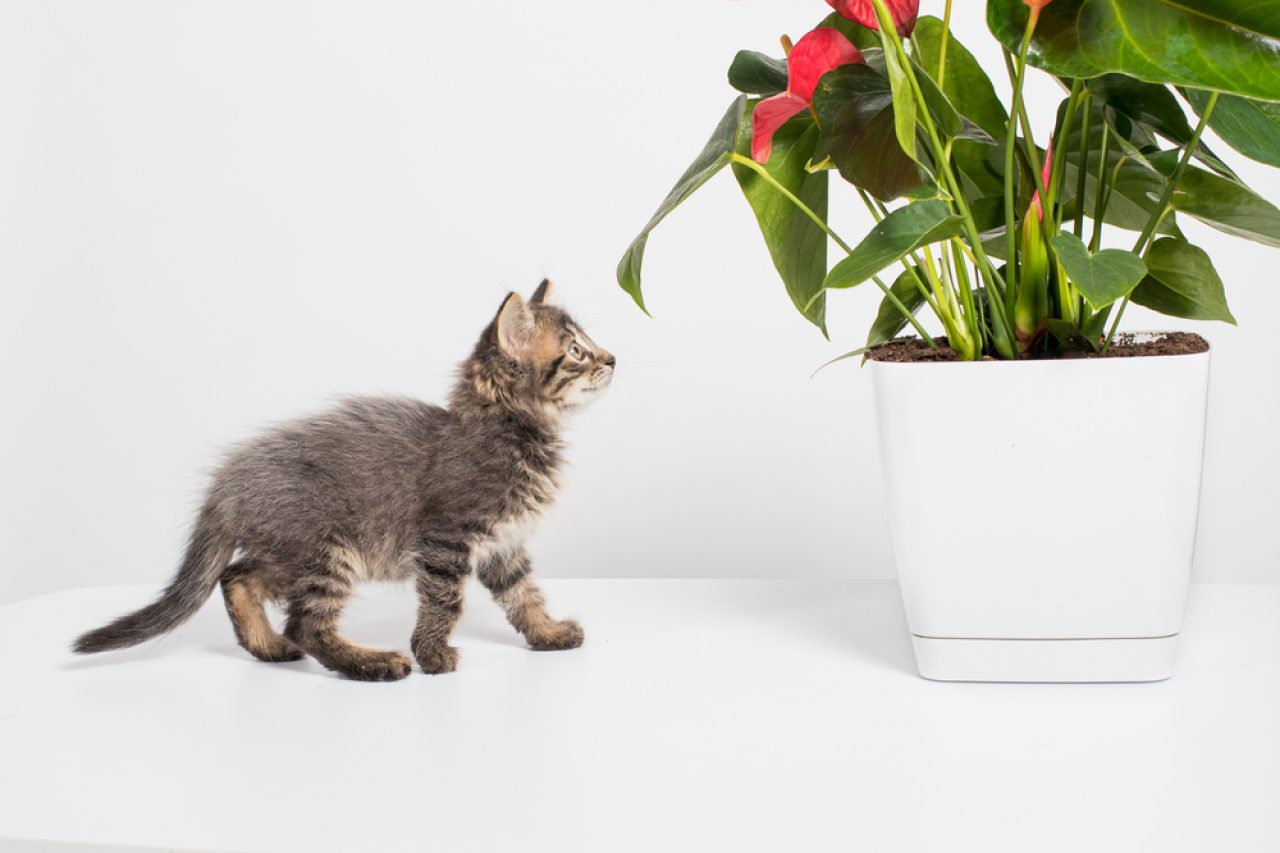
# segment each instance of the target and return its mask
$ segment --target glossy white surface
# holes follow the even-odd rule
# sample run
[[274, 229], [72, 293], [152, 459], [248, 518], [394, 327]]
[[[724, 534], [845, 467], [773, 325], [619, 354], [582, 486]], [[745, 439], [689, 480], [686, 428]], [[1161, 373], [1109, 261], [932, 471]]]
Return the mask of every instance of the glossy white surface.
[[[569, 653], [530, 653], [475, 588], [456, 639], [464, 657], [458, 673], [381, 685], [343, 682], [308, 662], [270, 666], [250, 660], [237, 648], [216, 601], [173, 636], [131, 652], [74, 660], [63, 648], [74, 633], [143, 600], [151, 587], [97, 588], [47, 596], [0, 609], [0, 836], [219, 850], [362, 851], [810, 851], [1075, 853], [1280, 850], [1280, 587], [1194, 586], [1175, 680], [1141, 685], [936, 684], [916, 676], [896, 585], [890, 582], [554, 580], [546, 584], [554, 612], [580, 616], [587, 630], [587, 646]], [[394, 586], [374, 591], [352, 610], [347, 630], [357, 640], [404, 648], [412, 619], [411, 594]]]
[[[1171, 357], [1001, 363], [871, 364], [886, 492], [898, 571], [911, 632], [920, 637], [1003, 639], [1096, 639], [1168, 637], [1180, 632], [1196, 537], [1210, 356], [1206, 353]], [[1065, 680], [1090, 675], [1076, 666], [1056, 672], [1048, 655], [1039, 680]], [[1016, 671], [1002, 672], [990, 661], [993, 677], [1017, 679]], [[1134, 679], [1150, 677], [1149, 665], [1136, 667]], [[1117, 673], [1109, 667], [1097, 677], [1111, 680]]]

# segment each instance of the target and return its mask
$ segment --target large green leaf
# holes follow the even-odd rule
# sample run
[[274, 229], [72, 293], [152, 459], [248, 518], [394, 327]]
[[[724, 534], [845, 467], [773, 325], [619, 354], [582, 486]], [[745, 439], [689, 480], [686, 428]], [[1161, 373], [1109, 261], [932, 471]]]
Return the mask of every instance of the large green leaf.
[[[959, 113], [979, 127], [994, 139], [1002, 139], [1006, 133], [1007, 113], [990, 80], [972, 54], [950, 34], [948, 40], [941, 89]], [[932, 15], [919, 18], [912, 37], [916, 47], [916, 59], [935, 82], [938, 78], [941, 37], [943, 29], [942, 21]]]
[[[735, 163], [732, 170], [755, 214], [773, 262], [798, 310], [826, 334], [823, 282], [827, 264], [827, 235], [811, 218], [755, 171]], [[814, 213], [826, 220], [829, 178], [826, 171], [809, 172], [805, 166], [814, 158], [820, 159], [820, 133], [810, 117], [801, 116], [783, 126], [773, 137], [773, 151], [766, 168], [770, 176], [798, 198]], [[749, 157], [752, 131], [747, 121], [739, 129], [737, 152]]]
[[1147, 271], [1144, 261], [1132, 252], [1110, 248], [1091, 255], [1084, 243], [1072, 233], [1061, 232], [1050, 240], [1059, 262], [1066, 271], [1071, 281], [1094, 310], [1100, 310], [1129, 294], [1142, 280]]
[[1207, 254], [1201, 249], [1185, 241], [1172, 238], [1162, 238], [1153, 243], [1145, 257], [1148, 274], [1131, 294], [1134, 302], [1167, 315], [1196, 320], [1224, 321], [1233, 324], [1237, 323], [1227, 305], [1223, 283]]
[[962, 230], [962, 219], [953, 213], [945, 202], [934, 200], [908, 204], [890, 213], [841, 261], [828, 273], [824, 284], [825, 288], [848, 288], [858, 285], [920, 247], [959, 235]]
[[728, 163], [745, 117], [747, 98], [743, 95], [735, 100], [723, 117], [700, 154], [673, 187], [650, 220], [629, 246], [619, 264], [616, 275], [620, 286], [631, 295], [639, 307], [647, 313], [641, 288], [641, 271], [644, 253], [650, 232], [675, 208]]
[[[872, 348], [895, 338], [907, 325], [909, 320], [887, 295], [882, 301], [867, 338], [866, 348]], [[926, 302], [915, 278], [918, 273], [913, 270], [901, 273], [890, 288], [894, 296], [909, 310], [914, 313]]]
[[776, 59], [755, 51], [742, 50], [735, 55], [728, 72], [728, 79], [731, 86], [741, 92], [757, 95], [770, 96], [786, 90], [789, 81], [786, 60]]
[[922, 183], [919, 166], [903, 150], [896, 135], [891, 88], [885, 77], [867, 65], [848, 65], [822, 76], [815, 93], [814, 104], [821, 120], [824, 148], [843, 177], [883, 201], [899, 198]]
[[[1032, 65], [1069, 78], [1088, 78], [1117, 71], [1151, 83], [1166, 83], [1225, 92], [1265, 100], [1280, 100], [1280, 3], [1270, 0], [1055, 0], [1042, 8], [1028, 58]], [[1011, 51], [1018, 51], [1030, 12], [1024, 0], [987, 0], [988, 24], [994, 35]]]
[[[1280, 166], [1280, 103], [1259, 101], [1230, 95], [1220, 95], [1208, 124], [1222, 140], [1247, 157], [1274, 166]], [[1199, 114], [1203, 112], [1208, 100], [1208, 92], [1183, 89], [1183, 93]]]
[[[1271, 246], [1280, 247], [1280, 210], [1241, 183], [1195, 167], [1188, 167], [1184, 172], [1172, 198], [1172, 205], [1175, 210], [1198, 219], [1223, 232]], [[1171, 175], [1176, 164], [1178, 151], [1166, 151], [1148, 159], [1163, 175]]]

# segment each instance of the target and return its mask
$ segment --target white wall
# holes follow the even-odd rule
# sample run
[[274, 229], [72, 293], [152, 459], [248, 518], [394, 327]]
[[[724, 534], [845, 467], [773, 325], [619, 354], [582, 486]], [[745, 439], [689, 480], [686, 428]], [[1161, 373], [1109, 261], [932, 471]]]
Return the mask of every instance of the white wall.
[[[730, 176], [722, 175], [654, 234], [646, 267], [651, 321], [612, 282], [619, 254], [697, 150], [731, 98], [723, 73], [736, 48], [771, 49], [782, 31], [798, 37], [828, 10], [820, 0], [506, 4], [381, 2], [84, 2], [0, 2], [0, 400], [0, 602], [76, 585], [159, 580], [171, 573], [206, 470], [220, 447], [267, 422], [317, 408], [336, 393], [394, 391], [440, 399], [453, 369], [507, 291], [551, 275], [582, 323], [621, 359], [616, 388], [574, 424], [571, 485], [534, 544], [545, 575], [892, 577], [866, 373], [850, 363], [809, 378], [816, 365], [860, 343], [878, 300], [870, 290], [833, 296], [830, 344], [792, 311]], [[1194, 238], [1215, 253], [1241, 327], [1199, 326], [1217, 348], [1197, 576], [1200, 580], [1280, 582], [1280, 545], [1272, 530], [1280, 455], [1273, 437], [1278, 400], [1269, 318], [1280, 313], [1275, 252], [1192, 227]], [[1084, 469], [1097, 483], [1097, 512], [1122, 512], [1139, 488]], [[870, 225], [848, 197], [834, 203], [838, 230], [855, 237]], [[957, 26], [991, 68], [1000, 58], [978, 19]], [[1280, 178], [1242, 162], [1241, 170], [1263, 194], [1280, 199]], [[1056, 93], [1045, 83], [1032, 105], [1041, 128], [1050, 121]], [[1166, 325], [1136, 309], [1128, 315], [1134, 328]]]

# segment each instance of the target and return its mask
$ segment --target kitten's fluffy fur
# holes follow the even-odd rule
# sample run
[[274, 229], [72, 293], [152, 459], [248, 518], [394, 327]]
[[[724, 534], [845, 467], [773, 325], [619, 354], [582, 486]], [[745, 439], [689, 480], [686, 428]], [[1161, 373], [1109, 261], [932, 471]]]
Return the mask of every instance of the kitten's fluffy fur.
[[[544, 281], [527, 304], [517, 293], [509, 295], [462, 368], [447, 409], [407, 399], [357, 398], [324, 415], [284, 425], [236, 449], [218, 472], [200, 511], [186, 556], [175, 578], [155, 603], [77, 639], [75, 651], [94, 652], [131, 646], [170, 630], [195, 613], [220, 582], [239, 643], [264, 662], [295, 660], [308, 653], [339, 674], [362, 680], [396, 680], [409, 674], [412, 661], [399, 653], [358, 647], [338, 634], [339, 615], [357, 580], [414, 579], [421, 604], [410, 647], [424, 673], [454, 671], [459, 654], [447, 641], [461, 611], [465, 578], [473, 569], [534, 649], [569, 649], [584, 642], [579, 624], [550, 618], [523, 545], [534, 523], [557, 493], [562, 444], [557, 431], [562, 413], [592, 398], [610, 384], [615, 361], [549, 300], [550, 283]], [[283, 636], [268, 622], [264, 603], [278, 601], [288, 613]]]

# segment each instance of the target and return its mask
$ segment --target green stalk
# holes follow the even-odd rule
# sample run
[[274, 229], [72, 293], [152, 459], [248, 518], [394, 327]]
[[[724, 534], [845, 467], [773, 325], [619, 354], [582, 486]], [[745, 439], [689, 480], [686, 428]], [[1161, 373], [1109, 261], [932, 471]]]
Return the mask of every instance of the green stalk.
[[[1040, 161], [1039, 152], [1034, 139], [1034, 134], [1025, 105], [1025, 101], [1020, 101], [1016, 110], [1020, 126], [1023, 132], [1022, 143], [1023, 156], [1027, 159], [1029, 168], [1033, 175], [1034, 189], [1038, 189], [1043, 196], [1047, 188], [1043, 182], [1042, 173], [1042, 165]], [[1003, 50], [1008, 75], [1012, 84], [1018, 72], [1013, 57], [1008, 51]]]
[[939, 64], [937, 80], [937, 85], [940, 90], [944, 90], [946, 56], [949, 38], [949, 32], [952, 9], [952, 0], [946, 0], [939, 46]]
[[[1051, 141], [1059, 141], [1058, 155], [1052, 162], [1047, 196], [1042, 196], [1041, 209], [1048, 224], [1044, 234], [1048, 237], [1057, 233], [1061, 228], [1059, 199], [1064, 181], [1067, 157], [1061, 147], [1069, 137], [1082, 101], [1083, 83], [1078, 79], [1073, 82], [1061, 126], [1056, 129]], [[1049, 267], [1049, 276], [1056, 289], [1058, 316], [1063, 319], [1074, 323], [1077, 315], [1076, 304], [1080, 298], [1055, 257]]]
[[1015, 226], [1016, 220], [1014, 174], [1018, 114], [1021, 104], [1026, 64], [1025, 60], [1038, 18], [1038, 12], [1034, 9], [1028, 19], [1019, 49], [1017, 70], [1013, 75], [1013, 99], [1007, 124], [1005, 146], [1004, 205], [1006, 233], [1007, 280], [1003, 306], [1007, 317], [1014, 316], [1019, 282], [1019, 270], [1017, 249], [1018, 238]]
[[1126, 157], [1121, 157], [1116, 166], [1109, 183], [1106, 178], [1109, 149], [1109, 143], [1111, 132], [1109, 127], [1104, 126], [1099, 165], [1095, 191], [1095, 208], [1093, 214], [1093, 225], [1089, 248], [1091, 253], [1096, 252], [1100, 245], [1102, 227], [1106, 209], [1110, 195], [1110, 188], [1118, 177], [1118, 172]]
[[971, 338], [976, 342], [979, 356], [983, 353], [985, 337], [985, 326], [979, 313], [975, 308], [971, 284], [964, 261], [964, 257], [955, 244], [961, 241], [953, 237], [949, 244], [950, 254], [944, 256], [948, 261], [948, 269], [953, 271], [956, 288], [959, 292], [963, 315]]
[[1091, 97], [1087, 91], [1084, 95], [1084, 115], [1077, 173], [1076, 194], [1076, 212], [1073, 232], [1077, 238], [1082, 238], [1084, 217], [1085, 197], [1087, 182], [1088, 156], [1089, 135], [1091, 131], [1092, 110], [1091, 105]]
[[[1172, 198], [1206, 127], [1220, 95], [1217, 91], [1213, 91], [1200, 115], [1200, 119], [1174, 170], [1163, 192], [1157, 205], [1132, 250], [1136, 255], [1142, 256], [1161, 222], [1169, 211]], [[1122, 301], [1102, 349], [1103, 354], [1108, 351], [1131, 297], [1127, 294]]]
[[1141, 254], [1166, 214], [1176, 188], [1184, 173], [1205, 129], [1218, 100], [1219, 95], [1218, 91], [1212, 91], [1190, 140], [1184, 150], [1174, 171], [1167, 184], [1157, 205], [1133, 249], [1134, 253]]
[[[1052, 162], [1049, 183], [1046, 195], [1042, 195], [1042, 209], [1048, 217], [1052, 213], [1051, 220], [1054, 226], [1053, 230], [1055, 234], [1060, 224], [1058, 217], [1058, 200], [1064, 178], [1067, 158], [1061, 150]], [[1064, 114], [1062, 126], [1056, 129], [1051, 144], [1056, 140], [1064, 143], [1069, 136], [1079, 108], [1083, 84], [1079, 79], [1073, 82], [1068, 99], [1067, 108]]]

